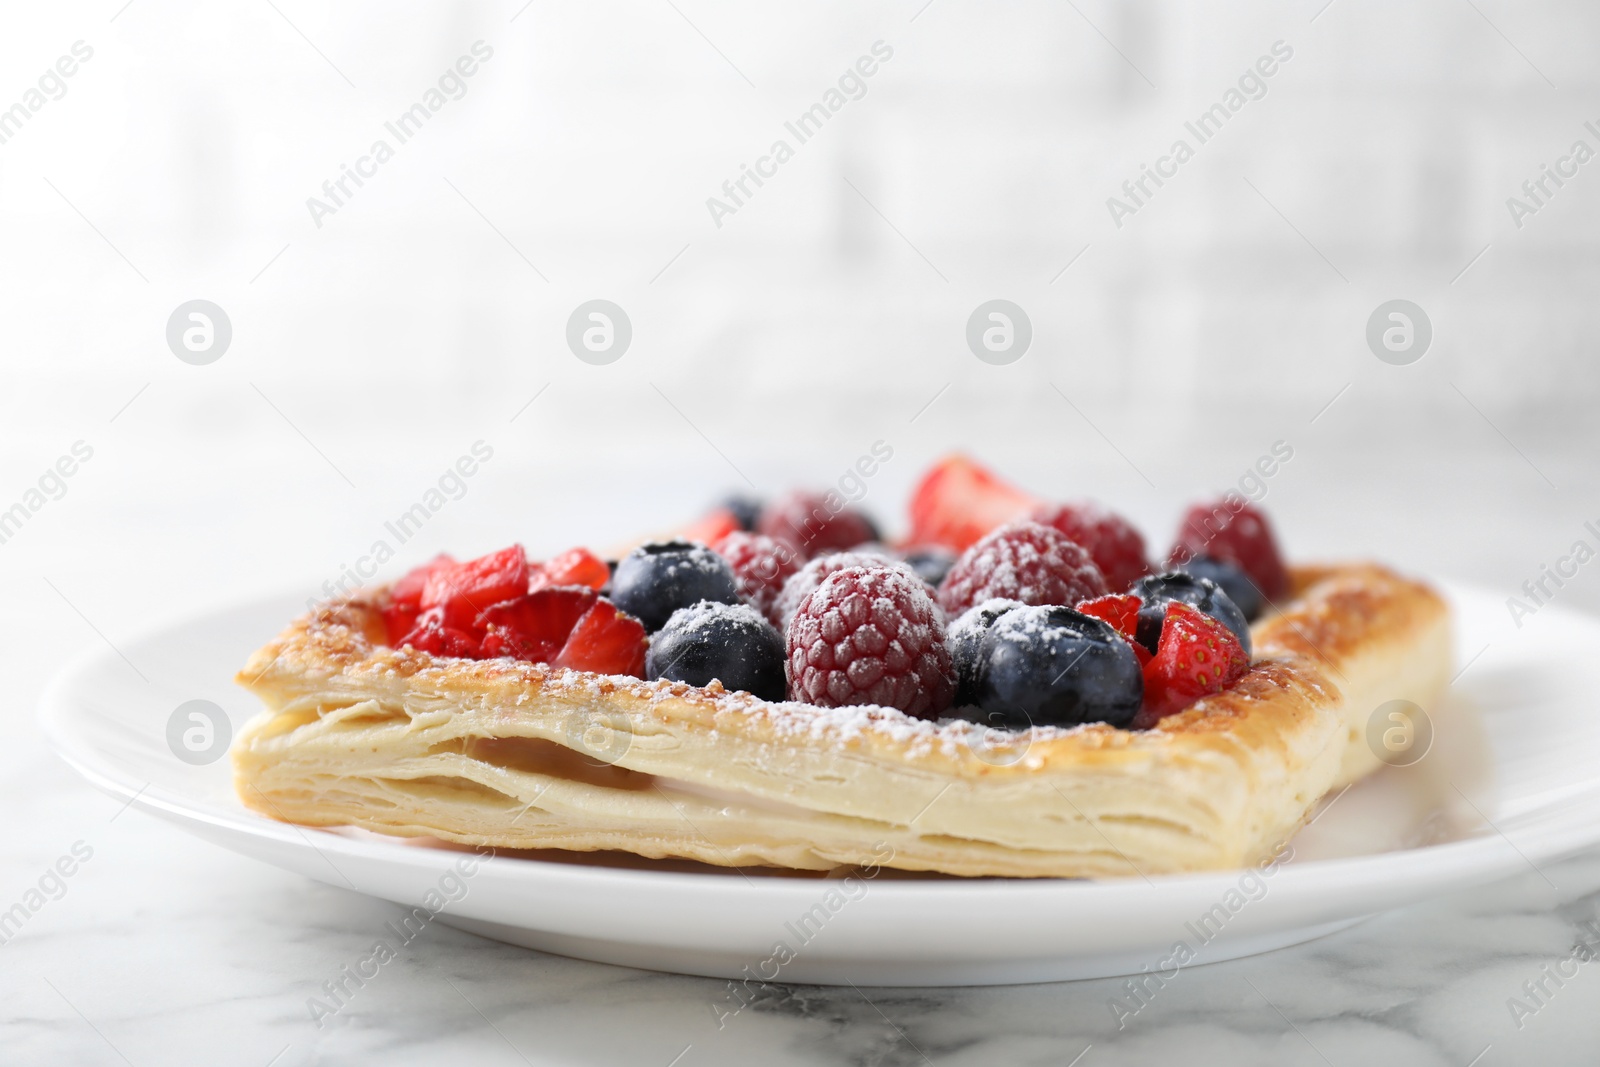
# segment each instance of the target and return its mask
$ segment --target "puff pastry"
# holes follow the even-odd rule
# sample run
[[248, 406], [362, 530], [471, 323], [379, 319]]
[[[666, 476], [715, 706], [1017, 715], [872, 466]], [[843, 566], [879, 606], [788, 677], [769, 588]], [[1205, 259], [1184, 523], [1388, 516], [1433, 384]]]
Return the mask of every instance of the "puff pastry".
[[326, 606], [298, 620], [252, 657], [237, 679], [267, 706], [242, 732], [233, 753], [238, 793], [246, 806], [279, 820], [514, 849], [613, 850], [727, 866], [765, 865], [818, 871], [865, 862], [954, 875], [1099, 877], [1230, 868], [1257, 861], [1294, 832], [1326, 791], [1368, 773], [1379, 764], [1364, 738], [1367, 717], [1393, 698], [1429, 706], [1447, 683], [1450, 667], [1450, 613], [1437, 593], [1376, 564], [1297, 568], [1293, 600], [1254, 626], [1255, 663], [1239, 683], [1144, 732], [1097, 725], [1040, 728], [999, 738], [965, 721], [925, 722], [883, 707], [827, 709], [671, 682], [642, 682], [508, 660], [447, 659], [382, 645], [381, 590]]

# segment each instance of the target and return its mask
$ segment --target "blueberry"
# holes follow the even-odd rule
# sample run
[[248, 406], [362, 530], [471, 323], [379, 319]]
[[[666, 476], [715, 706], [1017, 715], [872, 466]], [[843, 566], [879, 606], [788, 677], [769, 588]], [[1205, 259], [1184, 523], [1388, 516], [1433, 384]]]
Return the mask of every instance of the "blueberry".
[[762, 504], [760, 500], [744, 494], [731, 494], [716, 505], [731, 512], [745, 531], [753, 531], [756, 527], [762, 511]]
[[703, 601], [675, 611], [662, 629], [652, 638], [646, 657], [646, 678], [654, 680], [662, 677], [702, 687], [717, 679], [727, 689], [745, 691], [765, 700], [782, 701], [786, 693], [784, 639], [776, 628], [751, 607]]
[[1219, 585], [1240, 610], [1249, 622], [1255, 621], [1261, 614], [1265, 604], [1264, 596], [1244, 571], [1232, 563], [1203, 556], [1197, 556], [1188, 562], [1180, 565], [1178, 570], [1196, 577], [1208, 579]]
[[1245, 615], [1219, 584], [1209, 579], [1175, 571], [1139, 579], [1128, 592], [1141, 598], [1136, 637], [1152, 654], [1156, 651], [1164, 619], [1166, 602], [1176, 600], [1184, 602], [1222, 623], [1236, 635], [1247, 657], [1251, 652], [1251, 640]]
[[684, 541], [650, 542], [635, 549], [620, 561], [612, 576], [610, 598], [617, 607], [637, 617], [651, 633], [661, 629], [676, 610], [704, 600], [728, 604], [738, 604], [734, 575], [727, 562], [704, 546]]
[[982, 642], [978, 667], [978, 703], [987, 724], [1023, 729], [1031, 725], [1067, 726], [1101, 721], [1118, 728], [1130, 726], [1144, 699], [1142, 668], [1132, 647], [1106, 622], [1063, 606], [1029, 606], [1009, 611], [995, 622]]
[[1026, 606], [1019, 601], [992, 598], [967, 610], [947, 628], [945, 642], [956, 668], [958, 681], [955, 706], [968, 706], [976, 703], [978, 660], [983, 640], [998, 619], [1010, 611]]
[[941, 546], [923, 546], [908, 550], [901, 558], [907, 564], [932, 587], [937, 588], [943, 581], [957, 557], [954, 552]]

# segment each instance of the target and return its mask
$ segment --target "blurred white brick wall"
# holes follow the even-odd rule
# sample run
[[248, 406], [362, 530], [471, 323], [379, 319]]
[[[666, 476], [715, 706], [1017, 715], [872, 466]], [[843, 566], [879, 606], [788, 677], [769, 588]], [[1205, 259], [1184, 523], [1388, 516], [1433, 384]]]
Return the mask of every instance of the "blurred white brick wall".
[[[756, 5], [704, 0], [580, 3], [245, 5], [113, 0], [104, 4], [14, 10], [0, 44], [0, 101], [10, 102], [79, 38], [96, 48], [68, 88], [0, 149], [0, 279], [12, 390], [0, 402], [12, 425], [43, 433], [76, 410], [96, 419], [151, 381], [146, 405], [172, 425], [254, 442], [282, 425], [249, 384], [271, 396], [313, 440], [390, 434], [397, 422], [451, 440], [477, 419], [502, 420], [546, 381], [555, 385], [535, 418], [552, 443], [570, 440], [603, 413], [608, 431], [594, 447], [623, 457], [687, 432], [656, 388], [687, 409], [709, 438], [784, 445], [827, 436], [848, 452], [876, 422], [908, 419], [945, 383], [953, 386], [918, 424], [929, 437], [1023, 451], [1078, 420], [1049, 382], [1144, 463], [1199, 427], [1256, 448], [1354, 384], [1327, 419], [1335, 432], [1487, 434], [1463, 393], [1509, 435], [1537, 443], [1589, 412], [1600, 387], [1594, 350], [1600, 163], [1589, 166], [1519, 231], [1503, 201], [1586, 132], [1600, 9], [1583, 3], [1138, 2]], [[495, 54], [441, 113], [319, 230], [304, 204], [480, 38]], [[852, 102], [719, 230], [704, 204], [879, 39], [895, 52]], [[1281, 39], [1294, 58], [1120, 230], [1105, 203]], [[235, 321], [235, 350], [209, 369], [178, 365], [161, 343], [166, 314], [193, 295], [222, 303]], [[580, 365], [561, 343], [567, 314], [594, 295], [618, 301], [634, 319], [634, 350], [609, 369]], [[1368, 312], [1396, 295], [1418, 301], [1435, 321], [1434, 350], [1412, 368], [1379, 365], [1362, 339]], [[1034, 349], [1008, 368], [978, 364], [962, 341], [971, 308], [996, 295], [1021, 303], [1035, 322]]]
[[[1504, 202], [1595, 120], [1600, 8], [1567, 0], [1182, 2], [1175, 0], [753, 4], [719, 0], [341, 4], [102, 0], [11, 8], [0, 21], [0, 109], [81, 39], [95, 55], [0, 151], [0, 499], [13, 499], [77, 438], [95, 445], [95, 461], [0, 554], [0, 594], [50, 597], [52, 626], [79, 626], [37, 578], [52, 574], [110, 634], [142, 623], [151, 610], [335, 573], [448, 462], [480, 437], [498, 450], [469, 496], [437, 518], [417, 552], [487, 550], [513, 531], [536, 553], [674, 521], [745, 474], [762, 489], [829, 480], [879, 437], [895, 447], [869, 503], [894, 528], [910, 480], [933, 455], [968, 447], [1041, 493], [1097, 496], [1129, 512], [1161, 546], [1186, 498], [1226, 487], [1278, 438], [1297, 449], [1269, 500], [1295, 555], [1372, 553], [1430, 573], [1460, 573], [1515, 587], [1594, 512], [1600, 362], [1595, 359], [1600, 163], [1590, 164], [1518, 231]], [[867, 87], [719, 230], [704, 205], [879, 39], [895, 50]], [[454, 100], [318, 230], [305, 204], [480, 38], [495, 52]], [[1104, 204], [1281, 39], [1294, 58], [1120, 230]], [[1034, 323], [1034, 347], [1011, 366], [983, 365], [965, 348], [964, 323], [978, 303], [999, 296], [1024, 306]], [[1422, 304], [1437, 333], [1427, 357], [1407, 368], [1380, 364], [1363, 340], [1371, 310], [1394, 296]], [[619, 302], [634, 321], [633, 348], [610, 367], [579, 363], [562, 340], [573, 307], [596, 296]], [[173, 307], [196, 296], [222, 304], [234, 322], [233, 348], [209, 367], [180, 364], [162, 337]]]

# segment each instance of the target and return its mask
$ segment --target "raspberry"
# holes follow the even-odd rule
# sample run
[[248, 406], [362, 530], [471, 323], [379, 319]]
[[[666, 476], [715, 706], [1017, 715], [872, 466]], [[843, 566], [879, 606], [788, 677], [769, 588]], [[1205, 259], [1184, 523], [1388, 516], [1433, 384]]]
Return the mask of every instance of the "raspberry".
[[786, 629], [789, 621], [804, 601], [832, 574], [853, 567], [879, 568], [893, 563], [873, 553], [857, 552], [840, 552], [816, 558], [808, 562], [786, 580], [774, 604], [775, 623], [782, 629]]
[[787, 627], [786, 646], [790, 698], [826, 707], [872, 704], [897, 708], [913, 716], [932, 718], [949, 706], [954, 694], [955, 674], [935, 605], [924, 582], [904, 568], [880, 563], [871, 567], [850, 567], [831, 574], [804, 600]]
[[758, 520], [757, 532], [796, 545], [803, 558], [812, 558], [830, 551], [844, 550], [878, 539], [879, 533], [872, 521], [862, 512], [845, 506], [843, 499], [833, 492], [826, 495], [796, 491], [783, 496], [766, 507]]
[[1269, 601], [1286, 596], [1290, 588], [1290, 579], [1266, 515], [1236, 494], [1230, 494], [1211, 506], [1197, 505], [1187, 510], [1169, 559], [1172, 565], [1181, 565], [1193, 558], [1203, 556], [1234, 564], [1244, 572]]
[[776, 602], [787, 581], [800, 568], [800, 559], [794, 549], [786, 543], [761, 534], [737, 531], [728, 534], [711, 547], [728, 562], [734, 573], [738, 597], [776, 625], [782, 621], [776, 610]]
[[970, 546], [952, 567], [938, 593], [941, 606], [952, 619], [973, 606], [994, 598], [1015, 600], [1027, 605], [1076, 605], [1079, 601], [1107, 594], [1105, 579], [1086, 550], [1053, 528], [1027, 520], [1000, 527]]
[[1125, 591], [1135, 581], [1149, 572], [1144, 539], [1137, 529], [1124, 518], [1088, 502], [1042, 505], [1034, 510], [1031, 517], [1034, 521], [1053, 527], [1087, 550], [1102, 573], [1109, 588], [1116, 592]]
[[914, 490], [910, 503], [912, 529], [909, 541], [915, 544], [943, 544], [960, 552], [1000, 525], [1024, 515], [1037, 503], [1037, 499], [1002, 481], [989, 471], [963, 456], [955, 455], [940, 461], [925, 474]]
[[1181, 711], [1203, 697], [1223, 691], [1249, 671], [1250, 661], [1236, 637], [1223, 623], [1180, 601], [1167, 603], [1165, 618], [1156, 654], [1144, 668], [1145, 702], [1135, 726], [1147, 727], [1163, 717]]

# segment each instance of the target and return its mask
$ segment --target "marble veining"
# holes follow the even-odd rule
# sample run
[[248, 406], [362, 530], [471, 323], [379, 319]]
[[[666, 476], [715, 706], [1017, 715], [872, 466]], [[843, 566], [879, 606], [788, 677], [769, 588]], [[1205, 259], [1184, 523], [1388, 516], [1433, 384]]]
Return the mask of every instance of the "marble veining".
[[[629, 1065], [1023, 1065], [1090, 1067], [1161, 1064], [1293, 1067], [1592, 1065], [1600, 1061], [1600, 963], [1582, 965], [1558, 986], [1544, 975], [1600, 922], [1600, 849], [1526, 870], [1514, 877], [1380, 916], [1322, 940], [1253, 958], [1185, 968], [1122, 1027], [1110, 1004], [1127, 993], [1122, 979], [1010, 987], [903, 990], [770, 986], [727, 1019], [728, 982], [637, 971], [522, 951], [433, 922], [319, 1028], [306, 1007], [323, 982], [361, 955], [402, 908], [236, 856], [94, 791], [49, 752], [30, 716], [49, 674], [98, 639], [30, 573], [4, 572], [0, 585], [13, 599], [0, 618], [0, 656], [10, 669], [10, 741], [0, 749], [0, 802], [11, 816], [0, 855], [0, 910], [11, 906], [78, 840], [94, 853], [0, 950], [0, 1065], [297, 1067], [316, 1064]], [[1475, 497], [1432, 500], [1425, 539], [1428, 573], [1475, 573], [1485, 550], [1470, 539], [1444, 536], [1477, 520]], [[1331, 503], [1329, 514], [1301, 519], [1306, 552], [1364, 542]], [[82, 606], [112, 641], [139, 629], [134, 598], [106, 595]], [[323, 538], [278, 538], [285, 572], [323, 574]], [[1516, 1019], [1507, 1003], [1544, 978], [1535, 1012]], [[102, 524], [132, 538], [135, 520], [106, 506]], [[1533, 482], [1507, 514], [1541, 506], [1541, 484]], [[165, 543], [152, 532], [128, 543], [131, 558]], [[1355, 499], [1351, 485], [1318, 485], [1331, 502]], [[473, 517], [483, 529], [511, 528], [510, 514]], [[1549, 524], [1529, 519], [1517, 527], [1527, 545]], [[595, 517], [596, 528], [625, 528], [627, 514]], [[77, 565], [64, 556], [45, 570], [60, 575]], [[221, 586], [207, 593], [220, 601], [244, 594]], [[1512, 455], [1507, 484], [1527, 473]], [[1575, 586], [1570, 603], [1585, 605], [1586, 590]]]
[[294, 1065], [357, 1062], [515, 1064], [847, 1064], [868, 1067], [925, 1064], [1136, 1064], [1409, 1065], [1582, 1064], [1600, 1060], [1600, 965], [1575, 960], [1578, 945], [1600, 946], [1600, 851], [1583, 854], [1486, 886], [1378, 917], [1316, 942], [1245, 960], [1184, 968], [1135, 1014], [1119, 1014], [1111, 1005], [1130, 1002], [1126, 979], [987, 988], [895, 990], [768, 985], [737, 994], [726, 981], [642, 972], [520, 950], [431, 922], [333, 1013], [316, 1020], [307, 1005], [342, 967], [363, 955], [403, 909], [233, 856], [84, 788], [37, 747], [34, 759], [16, 760], [5, 790], [15, 804], [28, 795], [43, 827], [6, 858], [4, 891], [15, 894], [77, 839], [92, 845], [94, 856], [0, 950], [0, 1030], [5, 1063]]

